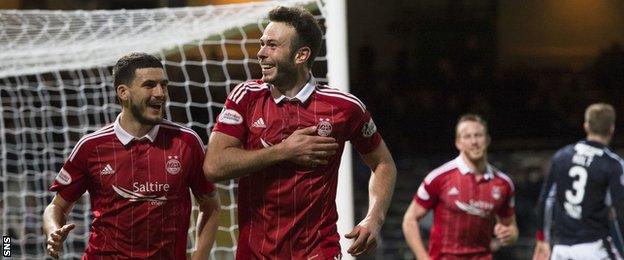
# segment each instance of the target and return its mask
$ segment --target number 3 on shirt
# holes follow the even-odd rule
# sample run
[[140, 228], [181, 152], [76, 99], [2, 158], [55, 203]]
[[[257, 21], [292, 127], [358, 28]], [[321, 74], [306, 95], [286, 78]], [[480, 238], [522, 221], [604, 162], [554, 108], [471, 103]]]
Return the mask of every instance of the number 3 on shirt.
[[[564, 203], [564, 207], [567, 214], [571, 217], [577, 219], [581, 218], [582, 209], [581, 205], [579, 205], [582, 201], [584, 196], [587, 179], [587, 170], [580, 166], [573, 166], [569, 171], [569, 176], [575, 179], [572, 183], [572, 189], [566, 190], [565, 195], [566, 200]], [[575, 178], [578, 176], [578, 179]]]

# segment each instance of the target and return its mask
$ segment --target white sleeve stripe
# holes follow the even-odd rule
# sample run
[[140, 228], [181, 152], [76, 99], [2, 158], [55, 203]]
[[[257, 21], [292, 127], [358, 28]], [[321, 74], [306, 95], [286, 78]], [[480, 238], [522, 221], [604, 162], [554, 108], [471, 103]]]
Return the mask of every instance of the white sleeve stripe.
[[174, 125], [170, 124], [166, 123], [168, 124], [161, 124], [161, 127], [169, 128], [170, 129], [174, 129], [178, 130], [178, 129], [182, 131], [190, 134], [193, 135], [200, 145], [201, 149], [205, 151], [205, 147], [202, 140], [196, 132], [189, 128], [179, 125]]
[[432, 171], [425, 177], [424, 182], [428, 185], [436, 178], [444, 173], [448, 172], [453, 169], [457, 168], [457, 165], [455, 164], [455, 160], [452, 160], [437, 168]]
[[323, 90], [318, 90], [317, 93], [323, 95], [335, 97], [343, 99], [355, 104], [364, 112], [366, 111], [364, 106], [359, 102], [358, 101], [348, 97], [348, 96], [343, 95], [339, 94], [335, 94], [322, 91]]
[[74, 148], [70, 154], [70, 158], [72, 158], [76, 155], [74, 155], [78, 147], [82, 145], [82, 143], [91, 137], [99, 134], [105, 132], [107, 132], [114, 129], [113, 128], [114, 124], [111, 124], [99, 129], [92, 133], [86, 135], [81, 138], [76, 144]]
[[552, 225], [553, 213], [553, 209], [555, 201], [555, 196], [557, 187], [556, 184], [553, 184], [547, 195], [546, 201], [545, 202], [545, 206], [543, 219], [544, 223], [543, 227], [544, 237], [546, 241], [550, 241], [551, 236], [550, 232]]
[[417, 191], [417, 196], [421, 199], [426, 201], [430, 199], [430, 196], [428, 192], [427, 192], [423, 183], [422, 182]]
[[260, 91], [266, 89], [266, 87], [262, 87], [258, 88], [247, 88], [243, 91], [241, 95], [233, 100], [231, 101], [234, 101], [237, 105], [240, 102], [247, 93], [249, 91], [255, 92], [256, 91]]
[[622, 170], [622, 174], [624, 174], [624, 160], [616, 154], [613, 153], [607, 149], [605, 149], [606, 154], [610, 157], [616, 160], [620, 165]]
[[83, 144], [90, 140], [109, 135], [114, 134], [113, 128], [109, 130], [104, 132], [95, 132], [91, 135], [86, 136], [81, 140], [79, 142], [74, 148], [72, 152], [73, 153], [70, 153], [69, 161], [72, 161], [74, 158], [78, 153]]
[[317, 88], [317, 91], [320, 92], [330, 93], [342, 95], [346, 98], [351, 98], [349, 99], [353, 100], [358, 103], [359, 107], [360, 106], [364, 111], [366, 107], [362, 101], [361, 103], [361, 100], [355, 96], [349, 93], [344, 92], [336, 89], [333, 89], [328, 87], [322, 88], [324, 87], [321, 87]]
[[240, 94], [242, 90], [247, 88], [251, 86], [258, 86], [258, 84], [254, 82], [243, 82], [241, 83], [235, 87], [235, 88], [230, 94], [228, 97], [228, 98], [233, 99], [235, 96]]
[[240, 83], [242, 84], [237, 85], [228, 96], [229, 99], [231, 99], [241, 91], [241, 89], [245, 88], [245, 87], [244, 83]]
[[234, 100], [235, 99], [240, 95], [241, 95], [241, 93], [247, 90], [250, 86], [248, 85], [242, 85], [242, 86], [238, 88], [236, 92], [232, 94], [230, 99]]
[[354, 95], [350, 93], [342, 91], [341, 90], [329, 87], [320, 87], [319, 90], [320, 91], [335, 93], [340, 94], [347, 96], [356, 100], [363, 105], [364, 105], [362, 101]]
[[506, 175], [506, 174], [502, 172], [497, 171], [496, 170], [495, 175], [500, 177], [504, 180], [507, 181], [510, 186], [513, 192], [514, 190], [515, 192], [515, 187], [511, 178]]
[[246, 84], [239, 87], [232, 93], [231, 93], [229, 97], [231, 101], [239, 100], [235, 102], [238, 103], [243, 96], [244, 97], [248, 90], [259, 90], [269, 88], [265, 85], [260, 85], [256, 83], [252, 83], [250, 84]]

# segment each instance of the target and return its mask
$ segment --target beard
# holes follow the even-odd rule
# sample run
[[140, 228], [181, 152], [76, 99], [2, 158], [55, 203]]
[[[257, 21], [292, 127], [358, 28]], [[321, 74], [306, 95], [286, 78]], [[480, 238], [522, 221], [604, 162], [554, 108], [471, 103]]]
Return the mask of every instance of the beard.
[[289, 57], [289, 59], [284, 60], [275, 62], [275, 67], [276, 71], [274, 76], [269, 78], [263, 75], [262, 80], [267, 83], [277, 86], [278, 88], [285, 85], [295, 80], [297, 76], [297, 71], [296, 67], [292, 61], [293, 57]]
[[149, 118], [143, 115], [144, 112], [148, 109], [147, 105], [143, 106], [140, 105], [142, 104], [134, 104], [133, 102], [129, 102], [130, 110], [132, 115], [135, 119], [137, 121], [142, 124], [147, 125], [153, 125], [151, 126], [158, 124], [162, 121], [164, 113], [164, 103], [161, 107], [161, 115], [157, 118], [155, 119]]

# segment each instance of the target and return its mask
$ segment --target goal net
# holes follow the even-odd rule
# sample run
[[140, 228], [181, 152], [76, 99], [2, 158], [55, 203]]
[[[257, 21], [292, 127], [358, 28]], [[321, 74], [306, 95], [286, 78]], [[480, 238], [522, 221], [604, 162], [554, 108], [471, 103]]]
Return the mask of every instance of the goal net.
[[[121, 108], [117, 103], [112, 81], [111, 68], [119, 57], [133, 51], [147, 52], [161, 58], [170, 81], [169, 90], [170, 98], [166, 111], [167, 119], [193, 128], [207, 144], [209, 134], [228, 94], [234, 86], [243, 81], [261, 76], [256, 54], [259, 47], [258, 39], [267, 23], [266, 16], [268, 11], [277, 5], [300, 5], [309, 10], [324, 24], [324, 2], [319, 0], [288, 0], [212, 6], [142, 10], [82, 11], [0, 10], [0, 227], [1, 233], [12, 237], [12, 256], [17, 259], [45, 259], [45, 237], [42, 231], [42, 212], [54, 195], [48, 188], [77, 141], [84, 135], [114, 121]], [[217, 184], [221, 205], [220, 219], [216, 243], [211, 253], [213, 259], [232, 259], [236, 249], [238, 230], [236, 218], [236, 182], [230, 181]], [[88, 193], [75, 204], [68, 221], [77, 225], [65, 241], [62, 259], [81, 258], [87, 243], [91, 217]], [[326, 81], [327, 67], [324, 47], [317, 59], [313, 73], [321, 81]], [[194, 247], [194, 222], [193, 218], [189, 235], [188, 252]], [[196, 216], [198, 208], [194, 207], [192, 217]]]

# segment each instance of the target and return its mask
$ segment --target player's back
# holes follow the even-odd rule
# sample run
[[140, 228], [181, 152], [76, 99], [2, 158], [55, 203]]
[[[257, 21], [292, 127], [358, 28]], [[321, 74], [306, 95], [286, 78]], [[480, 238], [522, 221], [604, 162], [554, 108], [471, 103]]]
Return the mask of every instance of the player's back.
[[554, 192], [556, 200], [554, 214], [556, 243], [569, 245], [593, 241], [606, 237], [609, 233], [608, 207], [610, 203], [609, 187], [610, 179], [621, 174], [622, 170], [621, 159], [605, 145], [597, 142], [583, 140], [574, 144], [568, 145], [557, 152], [553, 158], [550, 172], [553, 183], [548, 193]]

